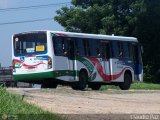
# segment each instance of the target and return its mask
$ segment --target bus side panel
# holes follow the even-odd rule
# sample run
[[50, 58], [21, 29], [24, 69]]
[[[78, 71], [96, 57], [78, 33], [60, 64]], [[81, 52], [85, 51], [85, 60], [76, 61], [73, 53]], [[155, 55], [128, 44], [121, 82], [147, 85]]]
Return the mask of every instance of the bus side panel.
[[131, 72], [132, 76], [132, 80], [135, 80], [133, 79], [134, 77], [134, 73], [133, 66], [131, 61], [126, 59], [127, 60], [123, 59], [111, 59], [110, 62], [111, 66], [110, 64], [111, 68], [111, 76], [112, 82], [123, 82], [124, 81], [124, 77], [125, 71], [129, 70]]
[[[91, 82], [102, 82], [103, 80], [99, 73], [97, 69], [98, 69], [98, 64], [94, 64], [93, 59], [97, 59], [95, 60], [98, 61], [99, 64], [101, 60], [98, 58], [93, 58], [81, 57], [77, 57], [76, 63], [76, 67], [74, 67], [78, 70], [76, 71], [81, 71], [82, 69], [86, 69], [88, 73], [88, 78], [89, 76], [88, 81]], [[79, 77], [77, 73], [77, 79]]]
[[56, 79], [64, 80], [65, 81], [69, 81], [73, 80], [74, 75], [73, 71], [68, 68], [70, 68], [69, 63], [68, 57], [60, 56], [54, 56], [54, 71], [56, 75], [56, 77], [55, 75]]
[[[110, 64], [111, 74], [112, 76], [111, 77], [114, 75], [120, 74], [123, 69], [122, 63], [121, 65], [120, 62], [118, 59], [110, 59]], [[122, 75], [124, 74], [122, 74], [115, 80], [113, 81], [116, 82], [123, 82], [123, 78]]]
[[[88, 72], [89, 80], [88, 78], [89, 82], [105, 82], [103, 83], [108, 82], [123, 82], [124, 78], [124, 74], [126, 70], [130, 70], [132, 75], [132, 77], [134, 73], [132, 68], [129, 64], [128, 66], [123, 60], [124, 63], [122, 65], [122, 61], [121, 61], [117, 59], [110, 59], [108, 64], [102, 64], [104, 63], [101, 58], [89, 58], [83, 57], [79, 57], [78, 56], [76, 64], [77, 62], [75, 69], [76, 67], [77, 71], [80, 71], [82, 69], [86, 69]], [[77, 76], [78, 78], [78, 73]], [[110, 72], [111, 70], [111, 74]]]

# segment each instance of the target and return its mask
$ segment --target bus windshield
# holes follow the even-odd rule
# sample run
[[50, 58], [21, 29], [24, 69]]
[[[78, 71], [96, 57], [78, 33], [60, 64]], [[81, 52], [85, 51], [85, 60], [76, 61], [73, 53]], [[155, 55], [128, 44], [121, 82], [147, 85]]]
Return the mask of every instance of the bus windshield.
[[34, 54], [43, 53], [47, 52], [47, 37], [45, 32], [39, 32], [35, 33], [31, 33], [21, 34], [14, 35], [13, 39], [14, 49], [14, 54], [17, 55], [30, 54]]

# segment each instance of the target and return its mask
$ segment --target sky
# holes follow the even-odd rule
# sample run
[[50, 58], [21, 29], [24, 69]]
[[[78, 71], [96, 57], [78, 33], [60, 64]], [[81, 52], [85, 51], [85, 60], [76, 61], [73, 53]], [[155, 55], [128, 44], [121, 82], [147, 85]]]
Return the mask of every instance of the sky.
[[56, 5], [56, 6], [41, 8], [37, 9], [17, 10], [3, 11], [2, 9], [14, 8], [21, 7], [35, 6], [40, 5], [44, 5], [62, 3], [67, 3], [72, 1], [70, 0], [0, 0], [0, 62], [2, 66], [2, 67], [6, 67], [11, 66], [12, 58], [12, 51], [11, 47], [12, 41], [12, 36], [13, 34], [23, 32], [37, 30], [48, 30], [63, 31], [64, 29], [62, 26], [55, 21], [53, 20], [42, 21], [29, 23], [13, 24], [9, 24], [1, 25], [1, 23], [15, 22], [20, 21], [25, 21], [39, 19], [50, 18], [54, 18], [55, 15], [56, 17], [56, 10], [60, 9], [63, 6], [68, 6], [71, 4]]

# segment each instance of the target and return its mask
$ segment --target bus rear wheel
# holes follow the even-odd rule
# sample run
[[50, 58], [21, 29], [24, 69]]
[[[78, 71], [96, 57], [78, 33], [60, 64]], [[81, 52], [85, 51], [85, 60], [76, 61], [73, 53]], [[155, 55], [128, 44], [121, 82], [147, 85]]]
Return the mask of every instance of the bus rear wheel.
[[120, 83], [119, 86], [121, 90], [128, 90], [130, 88], [132, 81], [131, 75], [127, 73], [125, 73], [124, 76], [124, 82]]

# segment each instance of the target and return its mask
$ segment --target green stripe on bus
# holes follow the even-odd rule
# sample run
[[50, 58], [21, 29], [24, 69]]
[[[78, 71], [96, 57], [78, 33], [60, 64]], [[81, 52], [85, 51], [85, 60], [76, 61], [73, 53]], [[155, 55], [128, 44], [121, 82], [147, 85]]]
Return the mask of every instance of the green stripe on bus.
[[55, 78], [65, 76], [74, 76], [72, 77], [78, 76], [79, 72], [80, 71], [76, 71], [64, 70], [56, 70], [58, 71], [43, 72], [39, 73], [35, 73], [25, 74], [13, 75], [15, 81], [24, 80], [28, 80], [26, 79], [31, 80], [31, 79], [35, 80], [49, 78]]

